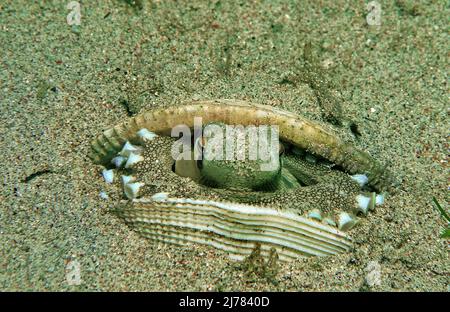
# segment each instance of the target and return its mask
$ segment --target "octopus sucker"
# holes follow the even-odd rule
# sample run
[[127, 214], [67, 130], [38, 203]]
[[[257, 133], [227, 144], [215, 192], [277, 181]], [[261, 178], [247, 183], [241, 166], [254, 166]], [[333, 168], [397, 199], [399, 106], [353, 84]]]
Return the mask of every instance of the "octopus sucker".
[[[107, 130], [91, 143], [90, 159], [106, 168], [102, 171], [103, 179], [111, 185], [111, 193], [103, 196], [118, 202], [113, 211], [133, 229], [143, 236], [155, 241], [177, 244], [196, 243], [215, 247], [239, 259], [248, 256], [256, 246], [261, 246], [262, 255], [268, 255], [274, 249], [281, 260], [289, 260], [304, 256], [326, 256], [349, 251], [353, 247], [349, 231], [377, 205], [384, 204], [384, 195], [375, 192], [390, 188], [389, 172], [366, 153], [343, 141], [328, 127], [292, 113], [272, 107], [236, 100], [189, 101], [183, 105], [144, 112]], [[216, 147], [215, 140], [208, 136], [208, 126], [227, 131], [229, 125], [252, 126], [278, 125], [278, 131], [270, 130], [268, 135], [279, 134], [270, 155], [277, 155], [271, 169], [260, 169], [261, 160], [246, 160], [176, 159], [172, 158], [172, 148], [178, 139], [170, 136], [172, 128], [183, 125], [193, 129], [196, 117], [202, 117], [202, 133], [190, 139], [191, 157], [195, 150], [203, 155], [208, 149]], [[235, 151], [246, 151], [252, 141], [249, 136], [248, 144], [240, 142]]]

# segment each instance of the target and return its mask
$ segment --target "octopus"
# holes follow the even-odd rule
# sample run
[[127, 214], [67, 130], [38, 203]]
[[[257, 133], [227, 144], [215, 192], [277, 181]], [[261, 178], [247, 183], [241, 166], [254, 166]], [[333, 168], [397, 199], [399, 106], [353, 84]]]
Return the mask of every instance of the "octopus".
[[[113, 211], [141, 235], [154, 241], [175, 244], [205, 244], [225, 251], [233, 258], [240, 259], [249, 255], [257, 243], [262, 254], [269, 255], [275, 251], [281, 260], [291, 260], [301, 256], [326, 256], [348, 251], [353, 247], [348, 233], [359, 221], [360, 216], [366, 216], [370, 210], [383, 203], [385, 194], [391, 187], [389, 172], [368, 154], [341, 140], [330, 128], [295, 114], [268, 106], [237, 100], [213, 100], [191, 102], [172, 107], [144, 112], [106, 131], [92, 142], [90, 158], [96, 163], [105, 167], [101, 173], [111, 186], [109, 193], [117, 203]], [[249, 153], [236, 157], [241, 151], [248, 150], [253, 143], [250, 139], [228, 145], [221, 150], [210, 129], [215, 129], [217, 133], [228, 133], [230, 126], [257, 127], [276, 126], [276, 140], [270, 155], [271, 166], [267, 166], [267, 159], [251, 158]], [[186, 129], [194, 129], [194, 134], [173, 136], [174, 130], [181, 125]], [[220, 150], [222, 156], [231, 151], [234, 157], [206, 157], [207, 152]], [[179, 150], [182, 138], [187, 152], [174, 157], [174, 150]], [[197, 118], [202, 118], [201, 132], [195, 130]]]

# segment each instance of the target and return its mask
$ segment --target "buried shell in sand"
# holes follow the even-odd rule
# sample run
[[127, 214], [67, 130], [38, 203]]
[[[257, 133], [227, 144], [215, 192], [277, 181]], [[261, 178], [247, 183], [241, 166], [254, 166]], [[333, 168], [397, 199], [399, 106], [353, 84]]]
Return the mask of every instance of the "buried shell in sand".
[[[358, 215], [364, 216], [377, 205], [383, 202], [385, 196], [368, 190], [381, 192], [390, 188], [388, 172], [367, 154], [342, 141], [329, 129], [295, 114], [270, 107], [236, 100], [196, 101], [175, 107], [146, 112], [108, 130], [92, 142], [92, 151], [90, 157], [93, 161], [106, 167], [102, 173], [110, 188], [108, 195], [117, 202], [114, 212], [141, 235], [155, 241], [177, 244], [197, 243], [212, 246], [227, 252], [234, 258], [239, 259], [249, 255], [256, 244], [260, 244], [262, 254], [267, 256], [273, 247], [281, 260], [289, 260], [301, 256], [327, 256], [351, 250], [352, 243], [347, 231], [358, 223]], [[240, 172], [236, 162], [213, 163], [185, 162], [173, 161], [171, 150], [177, 139], [170, 137], [171, 129], [179, 125], [194, 126], [194, 117], [201, 117], [204, 124], [215, 122], [231, 125], [277, 125], [284, 152], [273, 174], [266, 179], [263, 188], [255, 189], [254, 185], [245, 185], [253, 176], [251, 171], [245, 171], [244, 179], [239, 180]], [[228, 176], [210, 174], [225, 167], [232, 173]], [[240, 180], [238, 187], [229, 187]], [[216, 179], [211, 185], [211, 177]]]

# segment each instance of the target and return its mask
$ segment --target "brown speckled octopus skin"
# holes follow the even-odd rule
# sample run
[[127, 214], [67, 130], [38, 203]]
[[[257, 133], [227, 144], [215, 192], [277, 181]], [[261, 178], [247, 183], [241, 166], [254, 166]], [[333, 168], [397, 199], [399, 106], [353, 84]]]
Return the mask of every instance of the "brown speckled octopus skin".
[[315, 184], [298, 188], [273, 192], [260, 192], [242, 191], [210, 188], [196, 183], [189, 178], [180, 177], [171, 170], [173, 162], [170, 148], [175, 139], [168, 137], [160, 136], [144, 144], [142, 155], [144, 160], [138, 163], [126, 173], [135, 177], [137, 181], [145, 184], [140, 192], [140, 197], [150, 197], [156, 193], [165, 192], [175, 197], [203, 199], [236, 202], [261, 206], [268, 206], [283, 209], [291, 209], [303, 214], [313, 209], [318, 209], [331, 217], [338, 212], [343, 211], [354, 213], [356, 209], [356, 196], [362, 192], [359, 184], [352, 180], [349, 175], [337, 170], [332, 170], [321, 164], [313, 164], [298, 160], [295, 166], [302, 169], [303, 173], [315, 178]]

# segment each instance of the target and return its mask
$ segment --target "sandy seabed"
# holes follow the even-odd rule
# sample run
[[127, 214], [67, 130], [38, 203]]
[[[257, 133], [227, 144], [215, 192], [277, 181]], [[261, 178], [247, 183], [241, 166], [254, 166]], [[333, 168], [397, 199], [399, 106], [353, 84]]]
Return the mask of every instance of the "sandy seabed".
[[[3, 1], [0, 5], [0, 111], [2, 164], [0, 171], [3, 181], [0, 196], [0, 290], [163, 290], [180, 291], [185, 290], [372, 291], [448, 291], [450, 265], [447, 241], [438, 237], [446, 224], [432, 204], [433, 195], [446, 208], [448, 197], [448, 26], [449, 9], [443, 1], [381, 1], [380, 26], [368, 26], [366, 4], [352, 1], [182, 1], [143, 1], [143, 9], [118, 1], [84, 1], [81, 5], [81, 25], [75, 29], [67, 24], [67, 1], [47, 1], [33, 4], [28, 1]], [[324, 121], [316, 95], [306, 83], [294, 79], [306, 42], [311, 42], [314, 53], [340, 95], [343, 117], [356, 123], [361, 136], [355, 137], [347, 126], [336, 128], [340, 135], [390, 167], [400, 186], [386, 198], [386, 202], [351, 231], [355, 246], [352, 252], [328, 258], [307, 258], [280, 265], [275, 281], [262, 278], [248, 278], [226, 254], [207, 247], [178, 247], [156, 244], [141, 238], [107, 210], [115, 204], [99, 197], [103, 182], [100, 171], [87, 157], [90, 141], [107, 128], [140, 111], [196, 99], [237, 98], [274, 106], [300, 113], [313, 120]], [[375, 265], [380, 271], [379, 283], [367, 283], [367, 276]], [[79, 267], [80, 280], [74, 283], [67, 279], [66, 272]]]

